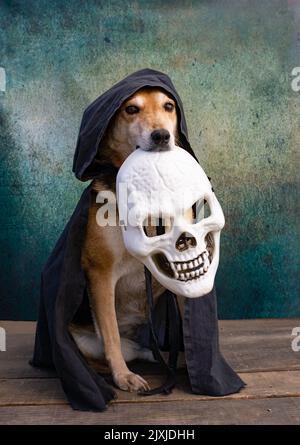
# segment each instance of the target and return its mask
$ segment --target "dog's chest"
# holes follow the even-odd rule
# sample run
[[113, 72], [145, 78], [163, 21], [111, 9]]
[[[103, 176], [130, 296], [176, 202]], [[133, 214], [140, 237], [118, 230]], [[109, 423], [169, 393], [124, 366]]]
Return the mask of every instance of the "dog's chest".
[[[116, 311], [119, 329], [121, 336], [131, 337], [133, 336], [137, 326], [147, 321], [148, 315], [148, 306], [146, 294], [144, 270], [144, 266], [132, 257], [128, 257], [122, 264], [121, 276], [118, 281], [115, 289], [116, 307]], [[153, 298], [155, 303], [157, 298], [165, 289], [153, 278]]]

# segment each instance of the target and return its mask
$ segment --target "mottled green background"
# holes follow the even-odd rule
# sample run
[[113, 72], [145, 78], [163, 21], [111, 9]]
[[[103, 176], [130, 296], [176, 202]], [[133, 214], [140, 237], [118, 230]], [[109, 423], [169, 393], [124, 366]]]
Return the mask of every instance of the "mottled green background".
[[0, 149], [0, 198], [1, 286], [0, 319], [32, 319], [36, 318], [40, 271], [85, 185], [78, 182], [71, 173], [72, 158], [83, 109], [102, 92], [131, 72], [146, 67], [162, 70], [171, 76], [182, 98], [185, 107], [191, 142], [206, 172], [212, 177], [216, 192], [223, 207], [227, 223], [222, 236], [221, 262], [217, 278], [220, 317], [225, 318], [282, 317], [300, 316], [299, 285], [299, 228], [297, 222], [297, 181], [299, 166], [296, 156], [300, 144], [299, 129], [300, 94], [291, 90], [292, 68], [300, 65], [300, 6], [298, 1], [261, 0], [209, 1], [133, 1], [26, 0], [22, 1], [0, 1], [1, 42], [0, 65], [6, 69], [7, 91], [0, 93], [1, 110]]

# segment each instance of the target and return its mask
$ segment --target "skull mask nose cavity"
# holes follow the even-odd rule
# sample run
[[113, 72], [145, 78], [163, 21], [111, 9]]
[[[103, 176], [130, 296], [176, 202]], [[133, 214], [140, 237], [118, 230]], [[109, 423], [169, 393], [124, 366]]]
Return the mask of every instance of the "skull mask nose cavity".
[[181, 252], [186, 250], [191, 247], [195, 247], [197, 246], [197, 242], [194, 236], [188, 232], [183, 232], [178, 238], [176, 242], [176, 249], [180, 251]]

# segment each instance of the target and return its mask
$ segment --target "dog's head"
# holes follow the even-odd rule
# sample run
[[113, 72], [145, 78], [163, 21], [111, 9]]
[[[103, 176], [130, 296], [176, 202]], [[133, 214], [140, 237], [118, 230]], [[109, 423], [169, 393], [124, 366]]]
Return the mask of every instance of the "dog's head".
[[155, 150], [160, 151], [169, 149], [177, 144], [178, 146], [178, 120], [176, 103], [170, 94], [167, 93], [164, 89], [155, 87], [145, 87], [139, 90], [125, 101], [118, 110], [111, 121], [101, 144], [101, 156], [112, 161], [115, 166], [119, 167], [130, 153], [137, 148], [149, 151]]

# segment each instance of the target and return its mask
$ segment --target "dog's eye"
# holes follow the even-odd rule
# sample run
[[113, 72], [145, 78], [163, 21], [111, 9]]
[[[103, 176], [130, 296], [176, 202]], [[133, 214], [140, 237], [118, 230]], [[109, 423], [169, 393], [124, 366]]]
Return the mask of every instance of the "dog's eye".
[[172, 102], [167, 102], [164, 106], [165, 110], [169, 112], [173, 111], [174, 109], [174, 104], [170, 103]]
[[130, 105], [125, 108], [127, 109], [125, 109], [128, 114], [135, 114], [139, 112], [139, 108], [138, 107], [133, 105]]

